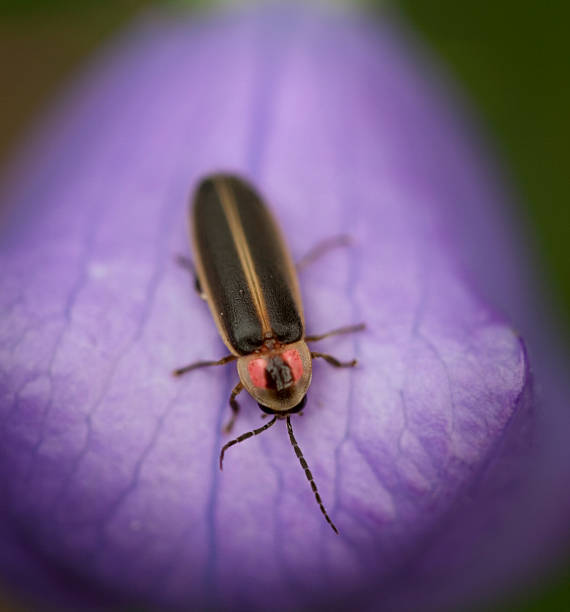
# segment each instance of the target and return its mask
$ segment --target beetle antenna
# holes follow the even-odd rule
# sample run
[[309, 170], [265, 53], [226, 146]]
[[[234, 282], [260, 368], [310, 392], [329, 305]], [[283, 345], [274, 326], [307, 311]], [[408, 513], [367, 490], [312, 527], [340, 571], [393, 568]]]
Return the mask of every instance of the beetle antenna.
[[223, 460], [225, 452], [228, 448], [249, 438], [253, 436], [261, 433], [273, 425], [277, 419], [277, 415], [273, 419], [261, 427], [245, 433], [227, 443], [223, 446], [221, 451], [219, 460], [220, 470], [224, 469], [223, 468]]
[[290, 416], [287, 416], [287, 427], [291, 443], [309, 482], [321, 511], [327, 521], [336, 534], [339, 534], [339, 532], [326, 511], [311, 472], [299, 446], [294, 436], [290, 420]]

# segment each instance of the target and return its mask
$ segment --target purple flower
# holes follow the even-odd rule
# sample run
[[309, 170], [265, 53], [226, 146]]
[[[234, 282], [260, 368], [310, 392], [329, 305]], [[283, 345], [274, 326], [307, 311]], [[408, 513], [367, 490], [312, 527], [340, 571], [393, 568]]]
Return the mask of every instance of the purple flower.
[[[568, 421], [560, 358], [528, 301], [527, 273], [503, 209], [507, 197], [458, 117], [433, 86], [434, 71], [418, 67], [400, 33], [386, 22], [369, 26], [353, 17], [273, 9], [193, 21], [146, 20], [92, 66], [26, 153], [5, 196], [13, 212], [4, 227], [0, 254], [1, 540], [0, 568], [4, 583], [33, 602], [80, 609], [143, 603], [153, 608], [289, 610], [323, 606], [338, 609], [442, 609], [504, 588], [552, 557], [567, 534], [568, 478]], [[169, 372], [191, 360], [220, 358], [226, 351], [188, 273], [174, 264], [175, 254], [188, 252], [187, 207], [189, 193], [201, 175], [220, 170], [239, 172], [254, 182], [269, 201], [297, 258], [321, 239], [349, 232], [355, 246], [332, 252], [301, 273], [307, 329], [313, 334], [362, 320], [368, 324], [364, 334], [326, 339], [319, 346], [341, 358], [359, 358], [356, 370], [337, 370], [316, 362], [305, 415], [293, 419], [295, 432], [341, 537], [324, 522], [281, 424], [227, 452], [223, 473], [217, 468], [229, 393], [238, 378], [233, 366], [197, 371], [178, 381]], [[260, 413], [252, 400], [242, 395], [236, 434], [261, 425]], [[514, 324], [528, 341], [539, 394], [533, 392], [527, 353]], [[530, 433], [535, 411], [540, 411], [534, 445]]]

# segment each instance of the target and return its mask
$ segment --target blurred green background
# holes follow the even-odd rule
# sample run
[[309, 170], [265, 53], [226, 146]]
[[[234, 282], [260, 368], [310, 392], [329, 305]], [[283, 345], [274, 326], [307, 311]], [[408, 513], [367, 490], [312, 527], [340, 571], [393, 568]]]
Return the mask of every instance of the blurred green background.
[[[561, 322], [560, 328], [570, 346], [570, 177], [568, 152], [570, 140], [570, 3], [562, 1], [525, 2], [521, 0], [385, 0], [379, 4], [400, 10], [418, 33], [444, 61], [450, 73], [472, 101], [505, 163], [513, 183], [519, 191], [520, 213], [536, 243], [536, 269], [543, 278]], [[87, 56], [137, 14], [157, 4], [188, 5], [201, 10], [213, 3], [206, 0], [0, 0], [0, 168], [6, 164], [19, 139], [25, 134], [40, 111], [74, 76]], [[570, 610], [570, 563], [542, 581], [540, 586], [530, 587], [522, 594], [500, 604], [496, 609], [521, 612]], [[368, 9], [379, 8], [370, 0]]]

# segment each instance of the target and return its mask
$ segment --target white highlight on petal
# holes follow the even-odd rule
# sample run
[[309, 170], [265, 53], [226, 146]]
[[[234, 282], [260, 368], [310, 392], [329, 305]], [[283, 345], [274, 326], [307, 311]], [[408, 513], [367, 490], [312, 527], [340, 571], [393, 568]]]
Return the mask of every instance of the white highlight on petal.
[[88, 269], [88, 273], [89, 277], [96, 280], [106, 278], [108, 274], [108, 267], [106, 264], [94, 262], [89, 265]]

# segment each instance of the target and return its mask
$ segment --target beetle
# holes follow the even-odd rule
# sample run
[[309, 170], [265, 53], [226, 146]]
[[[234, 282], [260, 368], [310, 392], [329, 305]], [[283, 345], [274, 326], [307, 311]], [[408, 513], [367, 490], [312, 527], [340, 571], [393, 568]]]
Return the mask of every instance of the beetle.
[[[216, 361], [199, 361], [175, 370], [173, 375], [178, 376], [199, 368], [225, 364], [236, 361], [239, 381], [230, 393], [231, 418], [224, 429], [230, 433], [239, 411], [237, 395], [245, 388], [265, 414], [274, 416], [269, 422], [226, 443], [220, 452], [219, 465], [222, 470], [224, 454], [228, 448], [268, 429], [278, 420], [285, 419], [290, 441], [310, 484], [321, 512], [337, 535], [339, 531], [327, 513], [308, 465], [294, 436], [290, 416], [304, 409], [312, 374], [312, 358], [322, 358], [334, 367], [354, 367], [357, 361], [342, 362], [327, 354], [309, 350], [307, 343], [331, 336], [364, 330], [364, 324], [342, 327], [321, 335], [305, 336], [304, 317], [296, 269], [281, 233], [270, 211], [252, 185], [245, 179], [233, 174], [219, 173], [204, 177], [198, 184], [190, 209], [190, 231], [195, 269], [190, 260], [181, 257], [179, 262], [194, 271], [196, 290], [208, 305], [222, 339], [231, 353]], [[329, 249], [347, 242], [344, 236], [319, 244], [296, 267], [303, 267]]]

